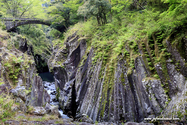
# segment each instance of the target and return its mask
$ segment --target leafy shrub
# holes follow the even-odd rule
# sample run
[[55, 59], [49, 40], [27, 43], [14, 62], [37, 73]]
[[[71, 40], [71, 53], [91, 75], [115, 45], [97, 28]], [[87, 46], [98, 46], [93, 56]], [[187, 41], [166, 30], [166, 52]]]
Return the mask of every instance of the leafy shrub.
[[10, 54], [9, 59], [8, 60], [4, 60], [4, 64], [3, 62], [6, 71], [7, 71], [9, 77], [13, 82], [15, 84], [17, 82], [18, 76], [20, 73], [21, 68], [20, 67], [22, 61], [23, 63], [22, 56], [18, 57], [17, 57], [14, 55]]

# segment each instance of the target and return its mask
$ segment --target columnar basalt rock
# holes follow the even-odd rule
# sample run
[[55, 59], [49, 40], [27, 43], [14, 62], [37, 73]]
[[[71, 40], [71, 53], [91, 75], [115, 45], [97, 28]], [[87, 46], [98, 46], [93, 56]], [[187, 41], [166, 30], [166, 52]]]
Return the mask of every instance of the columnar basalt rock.
[[[185, 61], [180, 55], [177, 51], [177, 49], [172, 49], [172, 46], [167, 42], [169, 52], [173, 53], [173, 57], [177, 60], [179, 60], [181, 65], [180, 70], [182, 72], [177, 72], [174, 65], [167, 59], [166, 66], [168, 77], [168, 81], [169, 91], [162, 85], [166, 83], [166, 79], [163, 74], [164, 72], [160, 63], [157, 63], [155, 66], [157, 73], [160, 78], [158, 79], [151, 77], [149, 70], [146, 66], [142, 56], [137, 56], [134, 62], [134, 68], [128, 66], [125, 58], [117, 60], [114, 66], [114, 71], [111, 77], [112, 78], [108, 78], [107, 65], [103, 67], [103, 60], [99, 59], [93, 64], [94, 53], [97, 48], [91, 47], [87, 47], [86, 40], [79, 40], [79, 36], [74, 33], [72, 36], [68, 37], [65, 43], [66, 48], [63, 50], [58, 50], [63, 52], [66, 50], [67, 54], [58, 52], [51, 60], [54, 64], [49, 64], [53, 70], [56, 83], [57, 90], [59, 90], [59, 94], [58, 98], [63, 109], [69, 116], [73, 116], [72, 110], [72, 106], [77, 107], [75, 119], [79, 117], [80, 115], [85, 114], [89, 117], [94, 121], [108, 121], [117, 123], [127, 121], [131, 121], [142, 122], [145, 118], [150, 117], [154, 117], [158, 116], [166, 110], [166, 114], [168, 114], [168, 106], [179, 104], [175, 103], [176, 95], [184, 91], [186, 72], [184, 63]], [[64, 58], [59, 64], [60, 59], [59, 57]], [[58, 63], [54, 63], [56, 59]], [[77, 96], [74, 98], [71, 96]], [[182, 104], [185, 105], [185, 102]], [[185, 98], [183, 94], [183, 98]]]
[[30, 101], [30, 105], [35, 106], [42, 106], [49, 102], [50, 101], [50, 97], [46, 90], [44, 90], [44, 87], [43, 82], [41, 78], [42, 77], [36, 76], [34, 78], [34, 83], [32, 85], [31, 95], [29, 101]]

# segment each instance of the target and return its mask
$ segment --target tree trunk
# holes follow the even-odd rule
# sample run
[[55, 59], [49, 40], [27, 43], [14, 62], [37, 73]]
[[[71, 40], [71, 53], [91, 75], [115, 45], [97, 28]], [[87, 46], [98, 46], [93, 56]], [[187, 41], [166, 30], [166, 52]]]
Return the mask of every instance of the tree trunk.
[[104, 24], [108, 23], [107, 22], [106, 14], [104, 12], [103, 14]]
[[98, 24], [98, 25], [102, 25], [100, 23], [100, 19], [98, 15], [96, 16]]

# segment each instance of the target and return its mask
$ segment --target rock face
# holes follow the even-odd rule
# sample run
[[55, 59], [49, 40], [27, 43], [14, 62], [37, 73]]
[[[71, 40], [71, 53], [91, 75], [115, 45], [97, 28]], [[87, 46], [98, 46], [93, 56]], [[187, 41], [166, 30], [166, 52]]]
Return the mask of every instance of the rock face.
[[34, 57], [35, 63], [36, 64], [35, 67], [37, 68], [38, 72], [38, 73], [47, 72], [49, 71], [47, 64], [44, 58], [43, 60], [42, 57], [46, 57], [44, 55], [42, 56], [43, 55], [34, 54], [33, 46], [32, 45], [28, 45], [28, 40], [20, 35], [17, 35], [15, 39], [16, 46], [18, 46], [18, 48], [21, 52], [26, 53], [29, 55], [32, 55]]
[[[181, 110], [183, 115], [181, 119], [185, 119], [185, 108], [187, 104], [185, 92], [186, 88], [186, 71], [185, 60], [181, 57], [176, 48], [174, 50], [168, 41], [167, 43], [168, 51], [172, 55], [175, 60], [180, 61], [180, 68], [177, 72], [175, 65], [168, 60], [167, 59], [166, 66], [169, 79], [166, 79], [163, 74], [163, 70], [160, 63], [155, 64], [155, 68], [159, 77], [158, 79], [150, 77], [150, 70], [146, 68], [145, 61], [141, 55], [136, 57], [133, 68], [128, 66], [126, 60], [123, 58], [116, 61], [116, 65], [113, 65], [114, 74], [109, 75], [106, 64], [103, 68], [103, 59], [98, 59], [94, 64], [93, 59], [97, 48], [87, 47], [86, 40], [79, 40], [79, 36], [77, 36], [75, 32], [72, 36], [68, 37], [65, 43], [65, 49], [60, 49], [56, 50], [55, 55], [48, 62], [53, 70], [57, 92], [58, 90], [57, 97], [65, 113], [75, 118], [80, 115], [85, 114], [94, 121], [108, 121], [117, 123], [127, 121], [133, 121], [140, 122], [144, 120], [144, 118], [151, 117], [155, 117], [161, 115], [167, 117], [171, 116], [172, 112]], [[172, 106], [176, 106], [176, 108], [172, 110]], [[182, 105], [178, 105], [181, 101]], [[168, 85], [168, 90], [165, 86]], [[175, 117], [178, 117], [177, 112]]]
[[24, 53], [27, 52], [28, 55], [34, 55], [33, 48], [30, 44], [29, 46], [28, 43], [27, 39], [22, 37], [21, 35], [17, 35], [16, 37], [16, 41], [15, 41], [17, 45], [19, 50]]
[[47, 92], [44, 88], [42, 80], [37, 74], [36, 72], [35, 63], [33, 57], [25, 53], [26, 54], [22, 53], [28, 51], [27, 43], [23, 44], [24, 40], [20, 38], [18, 41], [20, 40], [20, 43], [19, 50], [14, 47], [10, 46], [5, 46], [0, 47], [0, 93], [1, 95], [5, 94], [10, 93], [13, 95], [14, 99], [15, 102], [19, 103], [18, 109], [24, 112], [27, 112], [27, 107], [30, 106], [45, 106], [46, 103], [50, 101], [50, 97]]
[[51, 105], [47, 103], [45, 107], [46, 112], [49, 114], [55, 115], [55, 114], [59, 116], [60, 116], [59, 109], [58, 111], [58, 106], [51, 106]]

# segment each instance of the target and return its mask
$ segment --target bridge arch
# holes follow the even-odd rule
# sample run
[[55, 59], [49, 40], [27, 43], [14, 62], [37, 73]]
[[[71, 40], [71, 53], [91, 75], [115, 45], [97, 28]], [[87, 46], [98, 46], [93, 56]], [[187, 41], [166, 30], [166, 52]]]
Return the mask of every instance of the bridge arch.
[[[6, 28], [7, 31], [11, 31], [17, 27], [22, 25], [33, 24], [41, 24], [45, 25], [50, 26], [52, 25], [51, 21], [46, 21], [45, 19], [45, 21], [41, 19], [37, 19], [23, 18], [0, 18], [2, 20], [5, 22]], [[59, 30], [58, 28], [57, 30]]]

